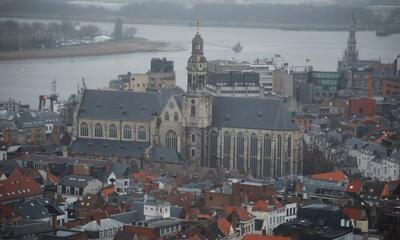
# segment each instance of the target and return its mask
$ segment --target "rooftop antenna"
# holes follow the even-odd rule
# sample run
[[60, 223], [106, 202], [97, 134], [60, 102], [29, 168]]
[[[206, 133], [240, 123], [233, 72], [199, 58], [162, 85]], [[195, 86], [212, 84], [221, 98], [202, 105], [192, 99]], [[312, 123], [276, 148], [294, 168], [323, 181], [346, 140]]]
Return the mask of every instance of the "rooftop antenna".
[[200, 22], [198, 18], [197, 23], [197, 33], [199, 33], [200, 29]]

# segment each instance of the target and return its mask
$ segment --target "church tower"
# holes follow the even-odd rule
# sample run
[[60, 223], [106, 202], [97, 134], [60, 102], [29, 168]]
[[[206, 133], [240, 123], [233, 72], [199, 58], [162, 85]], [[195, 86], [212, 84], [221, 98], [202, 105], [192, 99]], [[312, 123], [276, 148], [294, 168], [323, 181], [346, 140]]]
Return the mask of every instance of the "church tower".
[[354, 14], [352, 14], [352, 20], [350, 29], [347, 43], [347, 47], [345, 51], [344, 60], [346, 63], [346, 68], [349, 69], [354, 62], [358, 61], [358, 52], [357, 47], [356, 36], [355, 21]]
[[206, 87], [207, 65], [207, 61], [204, 55], [204, 42], [199, 32], [199, 23], [197, 23], [197, 32], [192, 41], [192, 53], [188, 60], [187, 69], [187, 93], [184, 98], [182, 104], [184, 119], [183, 125], [185, 129], [185, 156], [191, 165], [197, 167], [204, 166], [208, 166], [207, 157], [207, 145], [208, 133], [212, 120], [212, 99], [211, 95], [207, 93]]
[[199, 21], [197, 24], [197, 32], [192, 41], [192, 52], [187, 64], [188, 79], [187, 84], [187, 93], [191, 95], [195, 95], [204, 94], [206, 91], [206, 85], [207, 65], [207, 61], [204, 55], [204, 42], [199, 32]]

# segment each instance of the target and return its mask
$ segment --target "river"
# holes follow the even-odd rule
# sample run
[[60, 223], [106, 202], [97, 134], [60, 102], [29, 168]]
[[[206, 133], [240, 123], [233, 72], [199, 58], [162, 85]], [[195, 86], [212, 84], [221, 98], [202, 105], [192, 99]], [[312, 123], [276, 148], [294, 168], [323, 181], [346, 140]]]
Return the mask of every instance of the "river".
[[[41, 59], [6, 61], [0, 61], [0, 100], [6, 100], [10, 97], [32, 105], [35, 108], [38, 104], [38, 95], [50, 94], [50, 84], [52, 80], [57, 80], [57, 91], [61, 99], [65, 99], [72, 93], [76, 92], [77, 86], [84, 76], [88, 88], [100, 88], [108, 85], [109, 81], [128, 71], [135, 73], [145, 73], [150, 67], [150, 61], [152, 57], [165, 57], [174, 61], [178, 85], [186, 89], [186, 63], [190, 53], [191, 40], [196, 30], [187, 26], [134, 25], [138, 29], [137, 36], [156, 41], [163, 41], [180, 46], [185, 50], [175, 51], [153, 52], [84, 57], [75, 57], [51, 59]], [[217, 59], [230, 59], [235, 58], [239, 60], [252, 61], [257, 58], [271, 57], [279, 53], [283, 60], [291, 65], [305, 65], [305, 59], [309, 59], [315, 70], [330, 70], [334, 71], [346, 45], [348, 32], [318, 31], [285, 31], [269, 29], [240, 28], [202, 27], [200, 31], [205, 41], [205, 54], [208, 60]], [[380, 59], [384, 62], [392, 62], [400, 52], [400, 35], [393, 35], [386, 37], [376, 37], [374, 32], [357, 32], [358, 47], [361, 59]], [[230, 49], [239, 40], [244, 47], [242, 53], [236, 54]], [[111, 32], [113, 27], [112, 23], [96, 23], [104, 30]]]

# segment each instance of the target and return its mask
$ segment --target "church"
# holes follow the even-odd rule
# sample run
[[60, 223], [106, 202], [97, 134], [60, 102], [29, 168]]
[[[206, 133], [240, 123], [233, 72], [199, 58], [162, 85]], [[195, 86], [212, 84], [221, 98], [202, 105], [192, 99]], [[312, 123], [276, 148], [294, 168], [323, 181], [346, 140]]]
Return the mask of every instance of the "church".
[[96, 90], [82, 89], [80, 93], [80, 100], [75, 115], [73, 131], [75, 140], [71, 147], [71, 153], [99, 158], [105, 155], [111, 158], [127, 158], [132, 155], [138, 158], [147, 149], [157, 147], [176, 152], [183, 159], [185, 164], [194, 167], [223, 169], [227, 171], [233, 171], [256, 178], [278, 177], [293, 174], [302, 174], [302, 138], [287, 109], [281, 100], [272, 98], [236, 97], [219, 97], [211, 95], [206, 89], [207, 77], [207, 60], [204, 54], [204, 42], [198, 30], [192, 41], [192, 52], [187, 64], [187, 93], [180, 93], [165, 89], [158, 93], [150, 92], [136, 92], [105, 90]]

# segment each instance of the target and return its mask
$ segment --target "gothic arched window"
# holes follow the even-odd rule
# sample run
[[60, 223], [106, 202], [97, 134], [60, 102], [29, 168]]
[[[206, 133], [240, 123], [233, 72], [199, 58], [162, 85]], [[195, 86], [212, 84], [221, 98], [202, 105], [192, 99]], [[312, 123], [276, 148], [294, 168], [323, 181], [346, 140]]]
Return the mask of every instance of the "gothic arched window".
[[86, 138], [89, 134], [88, 133], [88, 125], [84, 122], [85, 123], [81, 123], [80, 128], [80, 136], [85, 136]]
[[169, 130], [166, 135], [166, 148], [169, 148], [177, 150], [177, 144], [178, 140], [177, 139], [177, 135], [173, 130]]
[[130, 126], [126, 125], [125, 125], [123, 129], [124, 135], [123, 133], [124, 139], [130, 140], [131, 138], [132, 140], [132, 131]]
[[264, 171], [264, 175], [265, 177], [269, 177], [272, 175], [270, 174], [271, 168], [271, 158], [272, 152], [271, 137], [269, 134], [265, 134], [264, 139], [264, 144], [263, 149], [264, 149], [263, 153]]
[[109, 127], [109, 138], [117, 138], [117, 127], [113, 124], [112, 123]]
[[102, 138], [103, 136], [103, 129], [100, 123], [97, 123], [95, 126], [95, 137], [98, 138]]
[[177, 112], [174, 112], [174, 121], [179, 121], [179, 117]]
[[258, 176], [257, 175], [257, 142], [257, 137], [255, 133], [253, 133], [250, 138], [250, 169], [253, 176], [254, 177]]
[[238, 133], [237, 138], [236, 148], [237, 150], [237, 168], [239, 171], [239, 172], [243, 173], [245, 169], [244, 162], [244, 137], [242, 133]]
[[212, 168], [216, 168], [218, 166], [217, 159], [217, 139], [218, 135], [216, 131], [212, 131], [210, 135], [210, 167]]
[[193, 144], [196, 140], [196, 137], [193, 133], [192, 138], [192, 139]]
[[169, 113], [167, 112], [165, 112], [165, 117], [164, 117], [166, 121], [169, 121]]
[[287, 157], [290, 158], [291, 158], [292, 152], [292, 139], [290, 135], [289, 134], [287, 141]]
[[146, 128], [144, 126], [140, 126], [138, 129], [138, 140], [145, 140], [147, 139], [147, 135]]
[[191, 117], [196, 117], [196, 107], [192, 105], [191, 108]]
[[276, 165], [277, 177], [280, 177], [282, 174], [282, 136], [280, 135], [278, 135], [277, 145], [277, 156]]
[[227, 169], [231, 168], [230, 167], [230, 159], [231, 141], [231, 137], [229, 132], [225, 132], [224, 135], [224, 140], [223, 161], [223, 167]]

